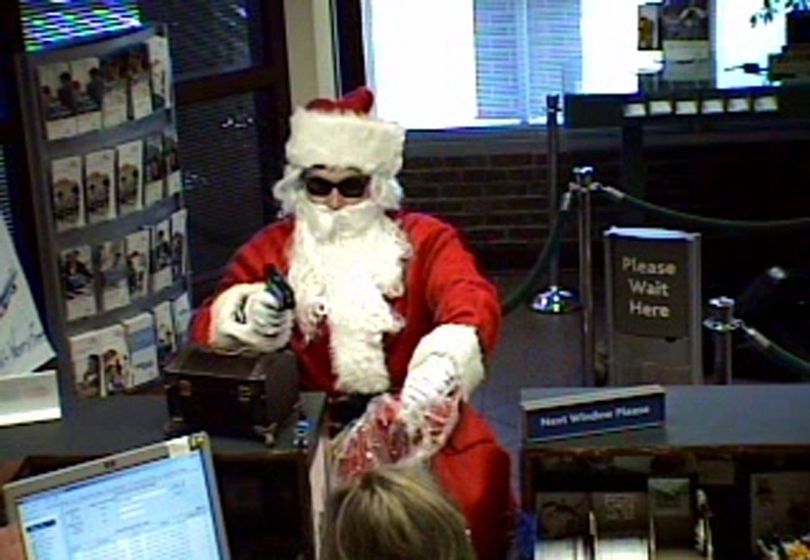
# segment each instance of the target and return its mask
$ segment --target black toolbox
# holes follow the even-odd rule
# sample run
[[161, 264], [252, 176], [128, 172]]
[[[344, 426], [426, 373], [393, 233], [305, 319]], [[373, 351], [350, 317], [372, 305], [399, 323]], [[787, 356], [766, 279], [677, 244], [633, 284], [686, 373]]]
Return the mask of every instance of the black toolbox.
[[263, 439], [267, 444], [272, 444], [276, 427], [291, 415], [299, 401], [297, 360], [291, 351], [287, 350], [266, 354], [223, 354], [194, 344], [182, 348], [164, 368], [166, 395], [170, 420], [166, 431], [170, 433], [182, 433], [192, 430], [204, 430], [212, 434]]

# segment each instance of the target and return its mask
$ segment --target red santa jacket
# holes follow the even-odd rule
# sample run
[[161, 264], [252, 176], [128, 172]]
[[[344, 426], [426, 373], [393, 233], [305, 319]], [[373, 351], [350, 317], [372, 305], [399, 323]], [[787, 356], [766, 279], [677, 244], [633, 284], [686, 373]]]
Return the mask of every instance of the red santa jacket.
[[[419, 341], [439, 324], [464, 324], [476, 327], [484, 356], [493, 349], [499, 332], [501, 317], [497, 290], [478, 272], [473, 256], [466, 250], [454, 228], [432, 217], [414, 213], [399, 213], [394, 216], [411, 242], [413, 253], [406, 266], [407, 279], [403, 296], [392, 301], [392, 306], [405, 320], [405, 328], [385, 339], [386, 361], [393, 389], [401, 387], [407, 374], [407, 365]], [[483, 418], [468, 405], [464, 405], [458, 425], [445, 447], [433, 460], [433, 471], [451, 496], [457, 500], [470, 525], [474, 545], [481, 560], [501, 558], [506, 554], [513, 517], [513, 499], [510, 487], [510, 460]], [[268, 265], [273, 265], [287, 275], [290, 266], [289, 254], [294, 226], [293, 220], [283, 220], [264, 228], [240, 249], [230, 263], [216, 293], [239, 283], [262, 282]], [[306, 343], [296, 328], [290, 343], [301, 363], [301, 389], [336, 393], [330, 355], [328, 327], [324, 324], [318, 338]], [[203, 344], [209, 344], [211, 298], [196, 313], [191, 330], [192, 340]]]

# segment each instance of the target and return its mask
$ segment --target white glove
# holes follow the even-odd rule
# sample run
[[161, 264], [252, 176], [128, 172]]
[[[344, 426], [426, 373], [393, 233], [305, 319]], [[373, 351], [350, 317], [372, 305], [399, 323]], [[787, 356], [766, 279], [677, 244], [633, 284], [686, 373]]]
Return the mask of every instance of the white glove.
[[211, 332], [211, 339], [213, 347], [230, 350], [246, 348], [262, 352], [272, 352], [280, 349], [287, 345], [291, 337], [293, 322], [293, 311], [288, 309], [283, 310], [274, 296], [266, 291], [264, 283], [236, 284], [218, 296], [212, 305]]
[[453, 362], [448, 356], [437, 354], [431, 354], [421, 361], [408, 372], [400, 397], [403, 404], [403, 412], [410, 423], [418, 427], [424, 422], [425, 413], [432, 406], [443, 403], [460, 388], [460, 380]]

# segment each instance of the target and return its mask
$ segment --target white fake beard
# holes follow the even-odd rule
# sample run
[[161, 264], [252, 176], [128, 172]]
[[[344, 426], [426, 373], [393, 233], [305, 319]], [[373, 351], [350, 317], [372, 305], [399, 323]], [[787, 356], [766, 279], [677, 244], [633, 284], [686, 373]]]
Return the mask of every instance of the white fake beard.
[[388, 389], [390, 383], [383, 350], [383, 334], [398, 332], [404, 325], [402, 318], [393, 311], [387, 300], [401, 296], [404, 290], [404, 265], [412, 250], [404, 233], [397, 224], [386, 215], [380, 205], [368, 200], [335, 211], [322, 204], [314, 204], [303, 195], [295, 206], [296, 221], [289, 279], [296, 296], [296, 320], [307, 341], [314, 337], [321, 321], [326, 320], [330, 330], [330, 345], [333, 367], [338, 378], [337, 389], [344, 392], [375, 393]]

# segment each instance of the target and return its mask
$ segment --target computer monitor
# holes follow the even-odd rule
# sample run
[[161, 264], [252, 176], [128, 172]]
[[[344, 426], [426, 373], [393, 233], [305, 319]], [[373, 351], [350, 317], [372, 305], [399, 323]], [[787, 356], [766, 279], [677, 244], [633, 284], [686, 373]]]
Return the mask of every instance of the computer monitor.
[[202, 432], [135, 449], [7, 484], [3, 488], [9, 520], [20, 528], [27, 560], [74, 560], [90, 558], [107, 558], [145, 560], [230, 560], [212, 461], [209, 438]]

